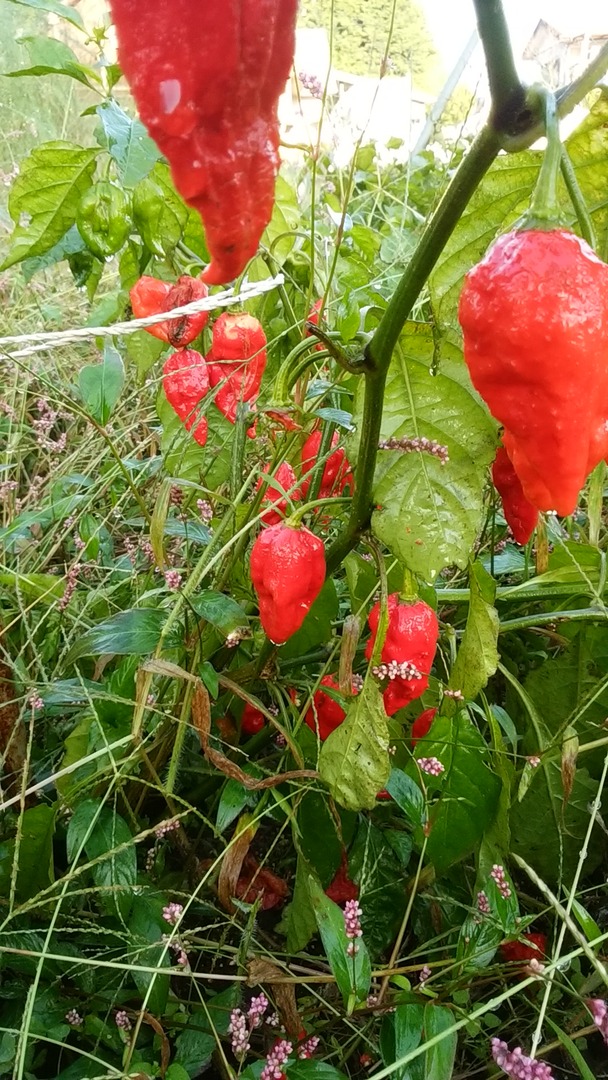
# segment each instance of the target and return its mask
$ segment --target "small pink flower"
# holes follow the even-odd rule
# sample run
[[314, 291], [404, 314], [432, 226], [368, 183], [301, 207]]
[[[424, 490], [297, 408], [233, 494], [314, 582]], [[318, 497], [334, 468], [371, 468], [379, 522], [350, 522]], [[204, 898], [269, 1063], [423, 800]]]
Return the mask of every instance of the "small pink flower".
[[299, 1047], [297, 1055], [299, 1059], [304, 1060], [312, 1058], [312, 1057], [318, 1046], [320, 1040], [318, 1036], [311, 1036]]
[[431, 975], [431, 968], [425, 964], [421, 969], [419, 973], [419, 983], [423, 984], [428, 980]]
[[507, 899], [511, 897], [512, 893], [509, 885], [506, 879], [504, 868], [498, 864], [494, 864], [490, 875], [496, 883], [497, 887], [503, 898]]
[[260, 1075], [260, 1080], [281, 1080], [283, 1073], [282, 1066], [285, 1064], [293, 1050], [292, 1044], [286, 1040], [279, 1040], [267, 1056], [265, 1065]]
[[236, 1056], [243, 1056], [250, 1049], [249, 1036], [249, 1031], [246, 1019], [243, 1013], [240, 1009], [234, 1008], [230, 1015], [230, 1023], [228, 1027], [228, 1032], [231, 1036], [232, 1050]]
[[65, 1020], [70, 1026], [75, 1027], [80, 1027], [83, 1023], [83, 1017], [79, 1014], [77, 1010], [73, 1008], [66, 1013]]
[[420, 769], [427, 774], [434, 776], [438, 776], [445, 771], [443, 764], [435, 757], [423, 757], [415, 760]]
[[182, 575], [176, 570], [167, 570], [164, 574], [165, 583], [171, 591], [177, 591], [180, 589], [182, 582]]
[[480, 913], [484, 915], [488, 915], [491, 914], [491, 909], [489, 901], [486, 893], [482, 890], [480, 890], [477, 895], [477, 908]]
[[383, 663], [372, 668], [372, 673], [377, 677], [381, 679], [387, 678], [391, 681], [398, 678], [405, 679], [419, 680], [423, 677], [421, 672], [411, 663], [407, 661], [399, 662], [395, 660], [391, 660], [388, 664]]
[[171, 925], [176, 925], [181, 917], [183, 910], [183, 905], [173, 902], [164, 907], [162, 913], [163, 919]]
[[594, 1023], [602, 1035], [605, 1043], [608, 1044], [608, 1005], [606, 1001], [602, 999], [588, 999], [586, 1003], [592, 1015]]
[[541, 763], [541, 759], [538, 755], [534, 755], [527, 757], [527, 763], [534, 769], [538, 767]]
[[512, 1080], [555, 1080], [550, 1067], [545, 1063], [524, 1055], [521, 1047], [516, 1047], [511, 1053], [506, 1042], [494, 1037], [491, 1041], [492, 1055], [496, 1063], [507, 1075]]
[[115, 1022], [117, 1027], [127, 1032], [131, 1030], [132, 1026], [131, 1022], [127, 1013], [123, 1010], [118, 1010], [115, 1015]]
[[262, 1024], [264, 1015], [269, 1007], [269, 1001], [263, 992], [259, 996], [252, 998], [247, 1015], [252, 1028], [257, 1028]]

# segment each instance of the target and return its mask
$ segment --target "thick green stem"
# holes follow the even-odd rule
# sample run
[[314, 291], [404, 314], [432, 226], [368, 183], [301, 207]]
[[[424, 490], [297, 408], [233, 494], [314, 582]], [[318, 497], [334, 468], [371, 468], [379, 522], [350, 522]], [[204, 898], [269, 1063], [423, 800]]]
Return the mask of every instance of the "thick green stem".
[[382, 416], [384, 391], [389, 363], [403, 325], [471, 197], [500, 149], [500, 139], [492, 127], [486, 126], [477, 138], [450, 183], [435, 213], [428, 223], [415, 252], [366, 351], [368, 369], [365, 373], [365, 390], [359, 455], [355, 478], [355, 492], [350, 518], [345, 530], [328, 550], [327, 561], [328, 574], [332, 573], [356, 543], [359, 536], [369, 524], [372, 506], [372, 489]]
[[501, 0], [473, 0], [479, 34], [484, 51], [492, 101], [491, 123], [496, 130], [503, 130], [508, 117], [514, 110], [520, 108], [525, 98], [525, 89], [520, 81], [516, 70], [509, 32]]

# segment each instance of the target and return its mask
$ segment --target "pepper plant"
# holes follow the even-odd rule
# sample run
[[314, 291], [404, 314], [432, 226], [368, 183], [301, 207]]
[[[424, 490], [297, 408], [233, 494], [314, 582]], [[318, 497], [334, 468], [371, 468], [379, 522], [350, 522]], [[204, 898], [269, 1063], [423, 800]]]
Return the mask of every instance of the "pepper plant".
[[[448, 166], [428, 151], [403, 166], [381, 167], [362, 138], [349, 168], [337, 170], [320, 140], [280, 166], [276, 104], [292, 63], [295, 4], [288, 0], [211, 3], [112, 0], [121, 65], [141, 116], [126, 107], [121, 67], [107, 59], [105, 31], [87, 32], [75, 7], [19, 0], [18, 8], [51, 10], [96, 51], [90, 64], [59, 39], [26, 37], [27, 64], [9, 77], [71, 81], [88, 133], [81, 146], [62, 137], [33, 145], [7, 195], [12, 231], [3, 243], [2, 507], [0, 737], [3, 760], [0, 853], [0, 1070], [18, 1077], [291, 1078], [397, 1077], [432, 1080], [477, 1074], [551, 1080], [566, 1070], [584, 1079], [604, 1075], [607, 1034], [605, 836], [600, 807], [608, 772], [605, 466], [608, 421], [608, 96], [595, 86], [608, 69], [608, 48], [556, 95], [519, 82], [508, 35], [509, 3], [473, 0], [491, 91], [491, 115], [469, 147], [456, 146]], [[557, 123], [577, 106], [584, 117], [562, 144]]]

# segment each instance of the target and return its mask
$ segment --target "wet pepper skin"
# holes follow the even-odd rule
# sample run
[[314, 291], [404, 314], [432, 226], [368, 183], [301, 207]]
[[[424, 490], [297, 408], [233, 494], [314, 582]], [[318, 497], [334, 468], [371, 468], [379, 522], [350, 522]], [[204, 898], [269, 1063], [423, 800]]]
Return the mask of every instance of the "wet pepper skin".
[[538, 522], [538, 510], [528, 500], [524, 494], [522, 486], [505, 449], [502, 445], [498, 450], [492, 469], [492, 477], [494, 485], [501, 497], [505, 518], [517, 543], [524, 545], [528, 542]]
[[474, 385], [504, 429], [503, 443], [528, 501], [540, 511], [556, 510], [561, 516], [572, 513], [587, 476], [608, 453], [608, 268], [582, 239], [563, 230], [511, 232], [499, 238], [481, 262], [467, 276], [460, 301], [459, 318], [464, 334], [465, 359]]
[[231, 423], [236, 423], [238, 402], [253, 402], [258, 395], [267, 359], [266, 345], [267, 341], [263, 328], [257, 319], [245, 312], [239, 313], [222, 313], [213, 325], [212, 345], [206, 357], [208, 367], [210, 383], [213, 388], [220, 387], [215, 396], [215, 404]]
[[[389, 623], [381, 655], [381, 663], [388, 664], [392, 661], [399, 663], [408, 662], [414, 665], [423, 677], [419, 679], [409, 679], [399, 676], [389, 681], [383, 695], [385, 711], [389, 717], [423, 694], [428, 687], [428, 678], [436, 651], [439, 629], [436, 614], [422, 599], [410, 604], [399, 599], [399, 594], [395, 593], [388, 596], [388, 607]], [[380, 604], [378, 601], [371, 610], [368, 621], [372, 633], [365, 650], [366, 659], [371, 659], [380, 617]]]
[[206, 417], [198, 417], [198, 407], [209, 390], [209, 378], [206, 363], [201, 354], [194, 350], [183, 349], [170, 355], [163, 366], [163, 386], [167, 400], [181, 421], [185, 424], [186, 430], [190, 431], [196, 442], [204, 446], [207, 440], [208, 424]]
[[134, 96], [141, 119], [170, 164], [175, 185], [183, 198], [201, 214], [212, 259], [203, 277], [208, 284], [223, 284], [236, 278], [256, 251], [261, 235], [271, 216], [279, 162], [277, 104], [288, 78], [294, 54], [297, 0], [110, 0], [118, 38], [119, 62]]
[[324, 583], [326, 568], [323, 542], [306, 528], [295, 528], [281, 523], [269, 527], [260, 534], [253, 545], [250, 563], [251, 580], [258, 598], [260, 619], [264, 631], [274, 644], [283, 644], [299, 629]]

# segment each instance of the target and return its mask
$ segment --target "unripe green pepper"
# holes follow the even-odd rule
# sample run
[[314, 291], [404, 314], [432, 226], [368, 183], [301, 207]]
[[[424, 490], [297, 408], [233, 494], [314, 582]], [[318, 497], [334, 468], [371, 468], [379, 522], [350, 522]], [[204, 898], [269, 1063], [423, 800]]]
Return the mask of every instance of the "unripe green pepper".
[[101, 259], [111, 256], [122, 248], [130, 232], [131, 224], [129, 199], [123, 190], [109, 181], [98, 181], [81, 198], [76, 214], [76, 223], [80, 235], [94, 255]]

